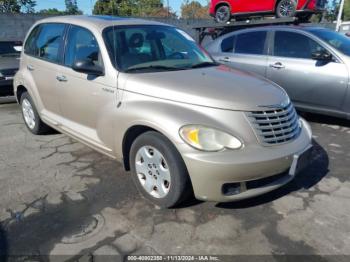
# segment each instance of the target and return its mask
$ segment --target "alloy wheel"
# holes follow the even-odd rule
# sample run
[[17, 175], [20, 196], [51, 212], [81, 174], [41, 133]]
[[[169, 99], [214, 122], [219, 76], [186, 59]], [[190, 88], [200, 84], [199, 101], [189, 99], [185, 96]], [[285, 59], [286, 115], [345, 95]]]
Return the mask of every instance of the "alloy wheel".
[[279, 12], [282, 17], [291, 17], [294, 12], [295, 6], [292, 0], [282, 0], [280, 4], [280, 10]]
[[216, 12], [216, 18], [217, 22], [224, 23], [228, 21], [229, 21], [230, 17], [230, 11], [229, 7], [225, 6], [222, 6], [218, 8]]

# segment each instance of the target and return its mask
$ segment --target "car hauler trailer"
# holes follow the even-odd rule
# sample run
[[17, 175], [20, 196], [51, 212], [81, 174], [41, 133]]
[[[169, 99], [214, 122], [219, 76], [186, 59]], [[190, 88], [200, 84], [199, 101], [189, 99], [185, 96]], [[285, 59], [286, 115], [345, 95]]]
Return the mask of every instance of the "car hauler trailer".
[[289, 18], [271, 18], [257, 19], [253, 19], [242, 21], [236, 21], [225, 24], [211, 23], [204, 24], [193, 28], [196, 32], [196, 40], [200, 45], [206, 36], [211, 36], [212, 39], [216, 39], [218, 37], [231, 32], [251, 27], [255, 27], [273, 25], [295, 25], [299, 24], [298, 18], [294, 17]]

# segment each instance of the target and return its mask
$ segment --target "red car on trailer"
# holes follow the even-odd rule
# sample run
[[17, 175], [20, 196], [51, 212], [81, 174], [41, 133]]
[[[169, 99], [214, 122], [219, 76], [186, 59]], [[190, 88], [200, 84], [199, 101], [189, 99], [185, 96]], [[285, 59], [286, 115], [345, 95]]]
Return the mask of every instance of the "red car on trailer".
[[211, 0], [209, 11], [211, 16], [215, 17], [216, 21], [222, 23], [228, 22], [233, 17], [248, 17], [254, 15], [262, 15], [275, 14], [277, 18], [288, 17], [292, 17], [296, 16], [305, 21], [309, 19], [313, 13], [322, 12], [325, 8], [327, 1], [325, 0]]

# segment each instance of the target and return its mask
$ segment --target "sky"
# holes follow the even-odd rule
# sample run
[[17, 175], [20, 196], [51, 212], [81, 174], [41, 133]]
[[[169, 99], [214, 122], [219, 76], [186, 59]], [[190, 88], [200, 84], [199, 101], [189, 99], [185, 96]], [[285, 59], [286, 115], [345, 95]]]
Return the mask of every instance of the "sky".
[[[36, 0], [37, 4], [36, 9], [37, 10], [52, 8], [56, 8], [60, 10], [64, 10], [65, 8], [64, 0]], [[78, 8], [84, 12], [84, 14], [91, 14], [91, 11], [94, 5], [96, 0], [78, 0]], [[177, 12], [178, 16], [180, 13], [180, 8], [183, 1], [184, 0], [169, 0], [169, 5], [172, 9], [172, 10]], [[205, 4], [208, 2], [205, 0], [198, 0], [201, 4]], [[166, 4], [166, 0], [165, 0], [165, 4]]]

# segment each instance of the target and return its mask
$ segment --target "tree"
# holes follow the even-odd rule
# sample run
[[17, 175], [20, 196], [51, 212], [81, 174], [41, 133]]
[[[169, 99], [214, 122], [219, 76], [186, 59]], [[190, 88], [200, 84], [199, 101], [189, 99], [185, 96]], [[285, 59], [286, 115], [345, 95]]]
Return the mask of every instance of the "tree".
[[117, 15], [119, 14], [117, 6], [122, 2], [119, 0], [97, 0], [94, 7], [93, 12], [93, 14], [100, 15]]
[[[330, 0], [332, 1], [328, 1], [328, 4], [327, 9], [325, 13], [325, 20], [330, 21], [328, 22], [332, 22], [336, 20], [337, 20], [338, 12], [339, 14], [340, 2], [342, 0]], [[345, 5], [348, 5], [348, 0], [345, 0]], [[345, 9], [344, 10], [345, 12]], [[345, 13], [344, 14], [345, 16]]]
[[185, 19], [202, 19], [209, 18], [208, 10], [208, 6], [202, 6], [198, 1], [194, 1], [186, 0], [181, 6], [181, 17]]
[[130, 16], [153, 17], [169, 17], [167, 16], [173, 17], [177, 15], [169, 9], [169, 14], [168, 12], [168, 8], [164, 7], [162, 0], [97, 0], [93, 10], [93, 14], [106, 15]]
[[164, 7], [159, 8], [154, 10], [152, 14], [151, 12], [149, 15], [151, 17], [168, 18], [177, 18], [177, 16], [176, 12], [172, 11], [172, 9], [164, 6]]
[[34, 12], [34, 8], [36, 5], [36, 1], [34, 0], [0, 0], [0, 13], [19, 13], [23, 12], [24, 13], [32, 13]]
[[61, 11], [55, 8], [51, 8], [47, 9], [43, 9], [38, 12], [39, 14], [48, 15], [64, 15], [65, 13], [65, 11]]
[[344, 8], [343, 19], [345, 21], [349, 21], [350, 19], [350, 2], [349, 0], [345, 0]]
[[75, 15], [82, 14], [82, 13], [81, 9], [80, 11], [77, 4], [77, 0], [65, 0], [66, 9], [65, 13], [69, 15]]

